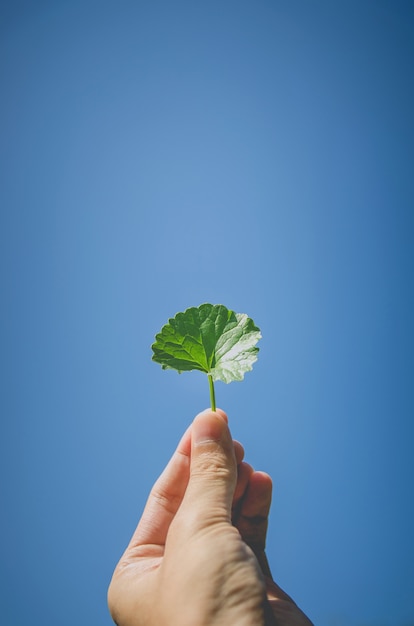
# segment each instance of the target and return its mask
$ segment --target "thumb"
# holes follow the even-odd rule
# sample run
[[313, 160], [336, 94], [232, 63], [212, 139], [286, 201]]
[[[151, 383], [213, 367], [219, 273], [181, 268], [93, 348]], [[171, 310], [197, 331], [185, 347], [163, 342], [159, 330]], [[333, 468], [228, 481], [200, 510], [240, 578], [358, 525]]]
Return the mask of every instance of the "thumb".
[[237, 467], [233, 441], [227, 422], [227, 417], [223, 411], [214, 412], [209, 410], [198, 415], [193, 422], [191, 429], [192, 436], [191, 445], [190, 478], [181, 507], [183, 513], [191, 515], [197, 526], [204, 527], [223, 521], [230, 522], [233, 497], [237, 479]]

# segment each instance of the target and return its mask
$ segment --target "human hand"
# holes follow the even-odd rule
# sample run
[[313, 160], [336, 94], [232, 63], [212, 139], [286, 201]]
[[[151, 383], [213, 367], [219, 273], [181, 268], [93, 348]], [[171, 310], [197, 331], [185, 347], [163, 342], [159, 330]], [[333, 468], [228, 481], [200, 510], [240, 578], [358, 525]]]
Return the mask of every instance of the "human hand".
[[167, 467], [153, 487], [143, 514], [130, 543], [115, 570], [108, 593], [109, 607], [114, 620], [120, 626], [300, 626], [313, 626], [291, 599], [272, 581], [264, 550], [271, 495], [271, 479], [267, 474], [256, 472], [243, 460], [244, 452], [241, 444], [232, 441], [225, 413], [206, 411], [198, 416], [183, 437]]

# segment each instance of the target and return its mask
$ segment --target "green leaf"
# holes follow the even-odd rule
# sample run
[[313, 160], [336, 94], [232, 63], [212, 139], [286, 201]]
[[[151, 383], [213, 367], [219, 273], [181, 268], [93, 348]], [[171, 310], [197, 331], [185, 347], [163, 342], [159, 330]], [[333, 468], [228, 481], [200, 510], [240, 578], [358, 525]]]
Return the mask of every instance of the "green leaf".
[[261, 337], [260, 330], [247, 315], [236, 313], [223, 306], [205, 303], [197, 307], [192, 307], [170, 319], [157, 335], [152, 346], [153, 360], [161, 365], [163, 369], [175, 369], [180, 372], [194, 370], [205, 372], [213, 380], [220, 380], [226, 383], [237, 380], [242, 380], [246, 372], [252, 369], [253, 364], [257, 359], [258, 349], [255, 345]]

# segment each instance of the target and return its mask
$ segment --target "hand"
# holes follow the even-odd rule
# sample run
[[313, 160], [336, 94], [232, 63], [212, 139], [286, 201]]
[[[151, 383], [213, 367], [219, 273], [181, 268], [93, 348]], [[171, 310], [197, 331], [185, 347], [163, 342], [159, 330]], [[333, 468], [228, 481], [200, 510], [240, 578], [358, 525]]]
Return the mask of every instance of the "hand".
[[115, 570], [108, 592], [108, 603], [114, 621], [121, 626], [313, 626], [291, 599], [272, 580], [264, 549], [271, 498], [271, 479], [267, 474], [256, 472], [243, 460], [244, 452], [240, 443], [232, 441], [225, 413], [207, 411], [198, 415], [184, 436], [168, 465], [153, 487], [141, 519], [130, 543]]

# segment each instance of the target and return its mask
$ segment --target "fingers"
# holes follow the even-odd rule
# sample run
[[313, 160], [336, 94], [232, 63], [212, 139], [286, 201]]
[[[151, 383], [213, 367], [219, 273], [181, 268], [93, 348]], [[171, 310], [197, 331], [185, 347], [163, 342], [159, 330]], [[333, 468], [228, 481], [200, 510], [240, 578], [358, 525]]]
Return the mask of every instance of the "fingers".
[[247, 462], [243, 462], [237, 464], [237, 481], [234, 494], [233, 503], [233, 516], [239, 513], [239, 509], [242, 501], [242, 499], [246, 492], [252, 474], [254, 470]]
[[[164, 545], [170, 525], [182, 502], [188, 483], [190, 474], [191, 438], [192, 424], [184, 434], [174, 454], [161, 475], [153, 486], [140, 521], [129, 545], [134, 546], [146, 544]], [[241, 463], [244, 456], [243, 446], [235, 440], [233, 444], [236, 463]], [[219, 417], [227, 423], [227, 416], [223, 411], [218, 410]]]
[[263, 472], [256, 472], [252, 470], [249, 475], [247, 486], [237, 505], [233, 519], [233, 523], [238, 529], [243, 539], [252, 549], [256, 555], [263, 571], [266, 576], [270, 576], [270, 571], [264, 551], [266, 542], [266, 537], [272, 493], [272, 482], [270, 476]]
[[233, 521], [247, 544], [264, 547], [267, 527], [267, 519], [271, 498], [271, 478], [260, 472], [254, 472], [252, 467], [243, 461], [244, 449], [240, 443], [232, 440], [228, 427], [226, 414], [220, 410], [215, 411], [205, 411], [198, 415], [183, 436], [173, 456], [152, 489], [140, 521], [130, 543], [130, 547], [146, 544], [164, 546], [170, 525], [180, 508], [206, 521], [214, 517]]
[[160, 545], [164, 544], [169, 527], [182, 501], [188, 483], [190, 463], [191, 441], [191, 425], [184, 434], [175, 452], [164, 470], [152, 488], [144, 510], [143, 514], [131, 541], [131, 545], [153, 544]]
[[[225, 521], [230, 522], [232, 505], [237, 477], [237, 464], [235, 448], [227, 423], [227, 417], [221, 410], [215, 412], [205, 411], [197, 416], [192, 424], [190, 476], [188, 485], [180, 512], [192, 520], [194, 531], [197, 527], [205, 527], [217, 522]], [[242, 450], [237, 446], [239, 455]]]
[[242, 461], [244, 457], [244, 448], [238, 441], [234, 440], [233, 441], [234, 448], [236, 460], [237, 465], [239, 465]]
[[272, 495], [272, 481], [270, 476], [264, 472], [255, 471], [251, 473], [245, 496], [243, 500], [241, 511], [241, 516], [251, 521], [261, 518], [267, 518], [269, 514]]

